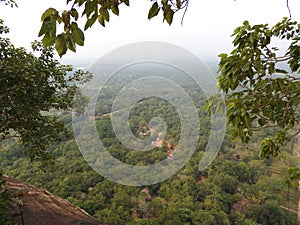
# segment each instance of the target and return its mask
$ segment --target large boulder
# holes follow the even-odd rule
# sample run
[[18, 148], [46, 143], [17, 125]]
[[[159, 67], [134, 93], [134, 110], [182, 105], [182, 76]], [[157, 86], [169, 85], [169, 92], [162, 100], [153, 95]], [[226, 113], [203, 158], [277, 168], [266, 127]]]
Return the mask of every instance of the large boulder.
[[69, 202], [54, 195], [47, 191], [28, 184], [12, 178], [5, 176], [6, 180], [7, 180], [6, 184], [9, 190], [10, 190], [14, 193], [15, 197], [13, 201], [13, 206], [12, 213], [14, 222], [20, 225], [98, 225], [103, 224], [83, 210], [73, 205]]

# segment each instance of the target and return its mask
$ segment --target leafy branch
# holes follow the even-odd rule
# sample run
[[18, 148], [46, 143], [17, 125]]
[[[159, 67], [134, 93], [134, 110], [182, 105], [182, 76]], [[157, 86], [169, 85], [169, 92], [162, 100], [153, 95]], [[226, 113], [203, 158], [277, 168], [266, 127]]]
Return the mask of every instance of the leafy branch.
[[[57, 9], [51, 8], [47, 9], [41, 16], [42, 25], [39, 32], [39, 36], [42, 37], [43, 45], [47, 47], [54, 45], [60, 57], [62, 57], [69, 50], [76, 52], [76, 45], [83, 46], [85, 41], [84, 31], [92, 27], [97, 21], [101, 26], [105, 27], [110, 20], [112, 14], [119, 16], [120, 12], [119, 8], [122, 5], [129, 6], [129, 0], [100, 0], [102, 1], [94, 0], [67, 0], [67, 4], [71, 2], [71, 7], [67, 10], [63, 10], [60, 14]], [[163, 21], [166, 21], [170, 26], [172, 23], [174, 14], [179, 11], [184, 9], [182, 20], [182, 23], [188, 6], [189, 0], [151, 0], [153, 3], [148, 13], [148, 20], [158, 15], [161, 10], [163, 13]], [[81, 29], [77, 23], [80, 18], [81, 13], [81, 17], [85, 17], [85, 22], [84, 29]], [[63, 31], [59, 33], [58, 28], [61, 23], [63, 26]]]
[[[254, 133], [270, 128], [275, 129], [276, 133], [274, 136], [265, 138], [261, 144], [261, 156], [266, 157], [277, 156], [280, 151], [280, 146], [284, 145], [288, 142], [298, 133], [300, 100], [300, 79], [299, 75], [300, 69], [300, 48], [299, 46], [300, 24], [285, 17], [282, 21], [271, 27], [266, 24], [262, 24], [251, 26], [246, 20], [241, 27], [236, 28], [233, 34], [234, 39], [233, 43], [235, 47], [233, 51], [229, 54], [221, 54], [220, 57], [218, 82], [220, 89], [227, 94], [226, 104], [227, 110], [227, 118], [228, 122], [231, 126], [231, 136], [234, 138], [240, 138], [243, 142], [247, 142], [252, 138]], [[285, 55], [281, 56], [275, 56], [280, 49], [272, 46], [274, 39], [291, 42], [287, 49]], [[214, 99], [210, 99], [207, 105], [209, 110], [213, 110]]]

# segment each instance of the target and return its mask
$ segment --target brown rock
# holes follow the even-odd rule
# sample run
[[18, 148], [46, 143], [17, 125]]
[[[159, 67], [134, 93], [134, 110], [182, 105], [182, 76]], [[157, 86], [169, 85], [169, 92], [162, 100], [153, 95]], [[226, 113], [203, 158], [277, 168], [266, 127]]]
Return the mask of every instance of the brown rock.
[[8, 188], [14, 193], [16, 197], [13, 202], [14, 202], [12, 211], [14, 222], [20, 225], [98, 225], [103, 224], [83, 210], [73, 205], [69, 202], [56, 196], [45, 190], [40, 189], [34, 186], [6, 176], [7, 183], [6, 184]]

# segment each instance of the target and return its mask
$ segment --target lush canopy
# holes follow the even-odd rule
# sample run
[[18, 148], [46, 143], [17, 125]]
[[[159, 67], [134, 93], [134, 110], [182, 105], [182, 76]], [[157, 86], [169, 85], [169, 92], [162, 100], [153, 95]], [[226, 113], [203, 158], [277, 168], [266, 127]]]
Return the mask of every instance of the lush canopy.
[[[47, 175], [36, 178], [35, 182], [47, 185], [60, 195], [80, 204], [103, 221], [118, 224], [132, 220], [128, 212], [132, 209], [136, 209], [137, 221], [142, 218], [144, 224], [155, 224], [146, 217], [155, 217], [157, 224], [174, 224], [174, 221], [182, 221], [178, 224], [228, 224], [233, 221], [237, 224], [268, 224], [270, 215], [282, 224], [295, 224], [279, 210], [279, 204], [286, 195], [280, 187], [277, 180], [269, 176], [269, 161], [255, 161], [256, 157], [249, 159], [244, 150], [242, 156], [237, 157], [243, 149], [232, 149], [225, 145], [220, 160], [215, 161], [212, 167], [202, 173], [197, 170], [196, 160], [186, 167], [179, 175], [164, 183], [149, 187], [151, 200], [142, 190], [129, 188], [125, 190], [92, 173], [81, 158], [63, 165], [67, 157], [61, 157], [63, 171], [57, 170], [50, 183]], [[85, 31], [97, 21], [103, 26], [108, 22], [111, 13], [119, 15], [119, 5], [130, 5], [128, 0], [91, 1], [85, 0], [66, 1], [71, 5], [70, 9], [60, 12], [52, 8], [45, 11], [42, 16], [42, 25], [39, 35], [43, 37], [43, 45], [37, 42], [33, 43], [34, 53], [28, 53], [24, 48], [15, 48], [8, 39], [0, 37], [0, 111], [0, 135], [1, 139], [18, 138], [27, 148], [27, 155], [32, 159], [49, 159], [48, 145], [61, 137], [64, 126], [53, 113], [51, 109], [67, 109], [71, 106], [77, 83], [87, 81], [91, 75], [80, 71], [71, 75], [72, 67], [62, 65], [53, 58], [53, 45], [61, 57], [69, 50], [76, 51], [76, 45], [84, 45], [84, 33], [78, 25], [79, 13], [85, 16]], [[239, 138], [244, 142], [248, 142], [255, 137], [256, 132], [264, 130], [268, 135], [262, 142], [260, 155], [269, 158], [278, 155], [282, 146], [300, 132], [299, 124], [300, 84], [299, 78], [300, 58], [299, 36], [300, 25], [285, 17], [281, 22], [272, 27], [266, 24], [252, 25], [246, 22], [234, 31], [234, 49], [230, 54], [220, 54], [219, 73], [219, 88], [227, 94], [226, 106], [219, 105], [216, 97], [206, 104], [210, 110], [227, 107], [227, 119], [230, 125], [232, 137]], [[153, 2], [148, 14], [149, 20], [162, 10], [164, 20], [171, 25], [174, 13], [188, 6], [188, 0], [163, 0]], [[76, 147], [69, 146], [73, 142], [66, 142], [56, 150], [56, 155], [69, 154], [76, 151]], [[234, 210], [234, 206], [240, 206], [244, 202], [253, 204], [245, 215], [241, 215]], [[7, 206], [8, 193], [1, 191], [0, 199]], [[275, 41], [289, 43], [285, 51], [280, 51], [283, 45], [274, 45]], [[298, 178], [299, 168], [290, 169], [293, 178]], [[0, 31], [2, 35], [9, 31], [0, 21]], [[3, 154], [14, 168], [20, 168], [20, 161], [15, 164], [9, 161], [10, 157]], [[107, 143], [113, 142], [109, 132], [105, 132]], [[137, 160], [137, 155], [132, 154], [128, 155], [130, 161]], [[89, 177], [88, 185], [81, 181], [81, 177]], [[106, 128], [106, 121], [102, 118], [98, 123]], [[63, 24], [63, 31], [58, 32], [57, 24]], [[280, 197], [273, 196], [276, 191], [283, 193]], [[14, 1], [0, 0], [14, 6]], [[28, 170], [16, 171], [21, 176]], [[120, 148], [114, 148], [116, 153], [121, 154]], [[229, 152], [238, 151], [233, 154], [225, 152], [227, 148]], [[74, 172], [84, 173], [78, 176]], [[0, 187], [5, 183], [1, 179]], [[197, 157], [201, 156], [200, 148]], [[158, 157], [164, 156], [162, 151]], [[97, 202], [92, 198], [97, 196]], [[72, 155], [71, 159], [77, 158]]]
[[[219, 70], [220, 74], [218, 78], [220, 89], [227, 94], [226, 99], [227, 114], [228, 122], [231, 126], [231, 134], [233, 138], [240, 138], [243, 142], [247, 142], [252, 138], [254, 133], [263, 130], [270, 128], [276, 132], [263, 140], [262, 142], [260, 155], [264, 157], [274, 157], [278, 155], [280, 151], [280, 146], [284, 145], [294, 137], [300, 133], [299, 121], [300, 89], [300, 80], [299, 76], [300, 60], [299, 34], [300, 30], [300, 24], [285, 17], [283, 20], [272, 27], [265, 24], [251, 26], [247, 21], [241, 26], [235, 29], [233, 35], [234, 39], [233, 43], [235, 48], [230, 54], [220, 54]], [[273, 44], [277, 41], [288, 43], [285, 51]], [[217, 106], [213, 104], [212, 98], [207, 108], [213, 108]], [[285, 44], [280, 44], [281, 48]]]
[[[290, 141], [297, 142], [300, 132], [300, 128], [299, 124], [300, 114], [299, 108], [300, 104], [300, 79], [299, 75], [300, 69], [300, 50], [299, 41], [300, 23], [284, 17], [283, 20], [272, 27], [266, 24], [251, 25], [246, 20], [241, 27], [236, 28], [232, 36], [234, 37], [234, 50], [229, 54], [221, 54], [220, 56], [218, 81], [220, 89], [226, 93], [226, 101], [225, 106], [221, 104], [216, 95], [208, 101], [207, 106], [208, 110], [216, 110], [227, 107], [227, 121], [230, 126], [231, 138], [238, 138], [247, 143], [263, 131], [269, 134], [263, 138], [260, 145], [260, 156], [266, 158], [277, 157]], [[291, 166], [288, 170], [290, 178], [295, 179], [300, 179], [300, 168]], [[293, 152], [293, 144], [290, 151]]]
[[[27, 148], [26, 155], [32, 159], [48, 160], [50, 157], [47, 147], [52, 143], [60, 139], [62, 134], [65, 129], [64, 125], [51, 110], [65, 110], [71, 108], [73, 103], [73, 98], [77, 90], [78, 83], [86, 82], [91, 78], [91, 74], [86, 72], [80, 71], [72, 72], [74, 67], [67, 65], [62, 65], [54, 58], [53, 47], [43, 47], [41, 43], [34, 41], [32, 45], [34, 52], [29, 54], [24, 48], [17, 48], [6, 38], [1, 37], [9, 30], [3, 24], [3, 20], [0, 20], [0, 50], [0, 113], [0, 136], [1, 140], [11, 138], [20, 139], [21, 143]], [[87, 101], [82, 97], [84, 102], [78, 110], [79, 113]]]

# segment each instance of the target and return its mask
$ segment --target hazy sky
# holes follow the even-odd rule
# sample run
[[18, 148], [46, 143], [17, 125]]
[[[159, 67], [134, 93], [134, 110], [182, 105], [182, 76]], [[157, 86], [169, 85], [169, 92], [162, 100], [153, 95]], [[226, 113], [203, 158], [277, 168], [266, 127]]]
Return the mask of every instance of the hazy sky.
[[[249, 20], [251, 24], [258, 23], [268, 23], [273, 24], [279, 21], [285, 16], [289, 16], [285, 0], [208, 0], [204, 1], [198, 0], [190, 0], [190, 4], [184, 20], [183, 26], [181, 26], [181, 14], [176, 15], [172, 27], [162, 22], [162, 15], [148, 22], [147, 17], [148, 11], [152, 3], [148, 0], [131, 0], [131, 7], [120, 7], [120, 16], [111, 16], [111, 22], [104, 28], [95, 23], [94, 27], [86, 32], [86, 41], [84, 47], [78, 47], [77, 53], [69, 53], [61, 59], [64, 63], [81, 62], [85, 65], [91, 64], [104, 54], [117, 47], [130, 43], [141, 41], [163, 41], [179, 45], [193, 52], [202, 58], [209, 57], [216, 57], [217, 54], [230, 51], [231, 47], [231, 35], [235, 27], [241, 25], [244, 20]], [[49, 7], [54, 7], [61, 10], [66, 9], [65, 0], [16, 0], [20, 7], [12, 9], [3, 5], [0, 6], [0, 16], [11, 29], [10, 38], [15, 45], [29, 47], [32, 40], [37, 39], [37, 35], [41, 24], [40, 19], [41, 14]], [[289, 0], [293, 20], [300, 21], [300, 0]]]

